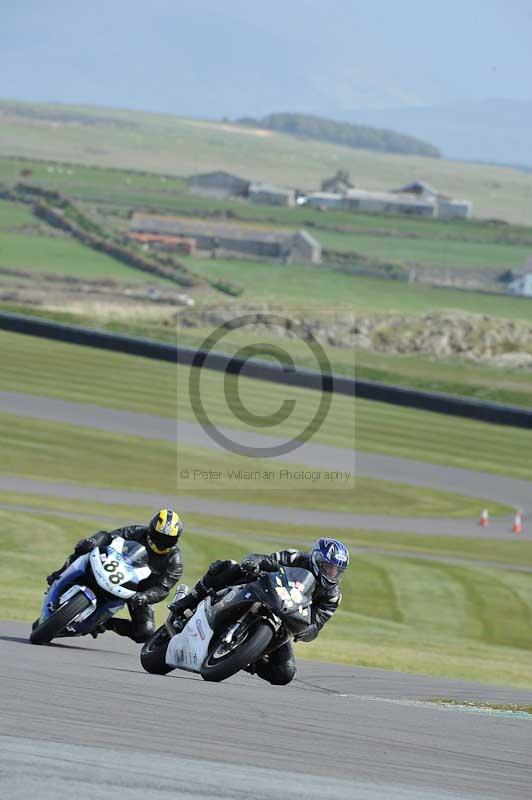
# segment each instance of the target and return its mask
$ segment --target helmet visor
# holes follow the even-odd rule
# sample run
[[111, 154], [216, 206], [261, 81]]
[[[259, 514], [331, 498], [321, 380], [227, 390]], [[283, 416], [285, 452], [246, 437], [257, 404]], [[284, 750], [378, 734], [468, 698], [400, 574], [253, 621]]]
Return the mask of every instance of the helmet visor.
[[342, 576], [344, 570], [338, 566], [328, 563], [330, 562], [323, 561], [320, 565], [320, 570], [323, 576], [329, 580], [333, 582], [338, 582]]
[[324, 579], [328, 583], [334, 584], [339, 582], [343, 575], [345, 568], [334, 564], [326, 560], [322, 554], [316, 553], [315, 558], [317, 567], [320, 574]]
[[150, 532], [147, 539], [150, 549], [158, 554], [166, 554], [178, 543], [178, 536], [171, 536], [155, 532]]

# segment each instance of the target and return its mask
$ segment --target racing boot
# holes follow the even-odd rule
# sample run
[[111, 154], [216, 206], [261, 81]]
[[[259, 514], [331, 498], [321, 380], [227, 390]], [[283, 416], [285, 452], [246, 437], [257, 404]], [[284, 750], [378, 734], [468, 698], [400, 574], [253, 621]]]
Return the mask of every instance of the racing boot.
[[207, 596], [208, 592], [201, 579], [190, 592], [187, 586], [183, 584], [179, 586], [175, 594], [174, 599], [168, 607], [174, 618], [183, 617], [187, 611], [191, 612], [186, 616], [190, 616], [197, 607], [201, 600]]
[[97, 636], [103, 633], [107, 630], [109, 629], [106, 624], [107, 621], [101, 623], [95, 628], [91, 631], [90, 630], [90, 635], [96, 640]]

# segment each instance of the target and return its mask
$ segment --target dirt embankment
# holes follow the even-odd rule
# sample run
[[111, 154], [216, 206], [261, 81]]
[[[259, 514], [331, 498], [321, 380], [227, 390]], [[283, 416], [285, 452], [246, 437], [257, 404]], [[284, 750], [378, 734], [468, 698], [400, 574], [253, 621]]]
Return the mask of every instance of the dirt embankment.
[[[292, 337], [291, 320], [302, 323], [321, 343], [344, 348], [360, 348], [365, 350], [392, 354], [424, 355], [438, 359], [458, 357], [499, 366], [519, 368], [532, 368], [532, 324], [522, 321], [506, 320], [485, 315], [453, 311], [431, 312], [419, 314], [381, 313], [342, 313], [326, 316], [307, 313], [298, 318], [285, 315], [282, 308], [249, 306], [242, 304], [228, 304], [207, 308], [179, 312], [178, 319], [183, 327], [206, 327], [220, 325], [242, 315], [256, 315], [255, 330], [267, 329], [276, 335]], [[267, 313], [288, 317], [284, 325], [272, 325], [267, 318]]]

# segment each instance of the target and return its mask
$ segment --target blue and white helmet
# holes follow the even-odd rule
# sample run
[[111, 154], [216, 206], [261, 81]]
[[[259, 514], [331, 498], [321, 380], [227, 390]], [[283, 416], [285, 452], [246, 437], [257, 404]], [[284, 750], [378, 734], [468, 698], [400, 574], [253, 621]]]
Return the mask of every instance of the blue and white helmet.
[[332, 587], [338, 584], [349, 564], [349, 554], [348, 550], [344, 544], [338, 540], [329, 538], [320, 538], [314, 545], [311, 554], [311, 561], [314, 573], [323, 587], [328, 588]]

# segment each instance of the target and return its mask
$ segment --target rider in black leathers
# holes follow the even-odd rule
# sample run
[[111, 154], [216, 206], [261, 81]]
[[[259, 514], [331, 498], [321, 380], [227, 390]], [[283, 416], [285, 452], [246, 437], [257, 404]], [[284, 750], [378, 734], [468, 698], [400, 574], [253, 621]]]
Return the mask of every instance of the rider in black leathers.
[[[252, 554], [244, 558], [241, 564], [231, 560], [220, 560], [212, 563], [205, 574], [188, 595], [169, 606], [177, 616], [196, 608], [200, 601], [211, 592], [220, 590], [229, 586], [249, 581], [251, 575], [257, 575], [261, 571], [276, 571], [280, 566], [301, 567], [313, 573], [317, 579], [312, 600], [311, 613], [311, 622], [305, 631], [296, 638], [302, 641], [309, 642], [316, 638], [324, 625], [333, 615], [340, 604], [341, 596], [338, 584], [341, 573], [335, 583], [320, 580], [321, 574], [313, 558], [314, 550], [310, 552], [288, 549], [268, 555]], [[274, 685], [286, 685], [295, 677], [296, 666], [292, 644], [289, 639], [267, 656], [260, 659], [248, 670]]]
[[115, 537], [120, 537], [138, 542], [146, 547], [151, 574], [138, 585], [138, 592], [129, 600], [128, 604], [131, 620], [111, 618], [104, 623], [104, 629], [111, 630], [122, 636], [128, 636], [136, 642], [144, 642], [152, 636], [155, 631], [154, 615], [151, 606], [163, 600], [181, 577], [183, 572], [182, 559], [178, 541], [183, 529], [182, 523], [177, 513], [169, 509], [161, 509], [152, 519], [148, 525], [129, 525], [109, 532], [101, 531], [79, 542], [62, 567], [48, 576], [47, 581], [51, 585], [70, 564], [81, 555], [89, 552], [96, 547], [107, 547]]

